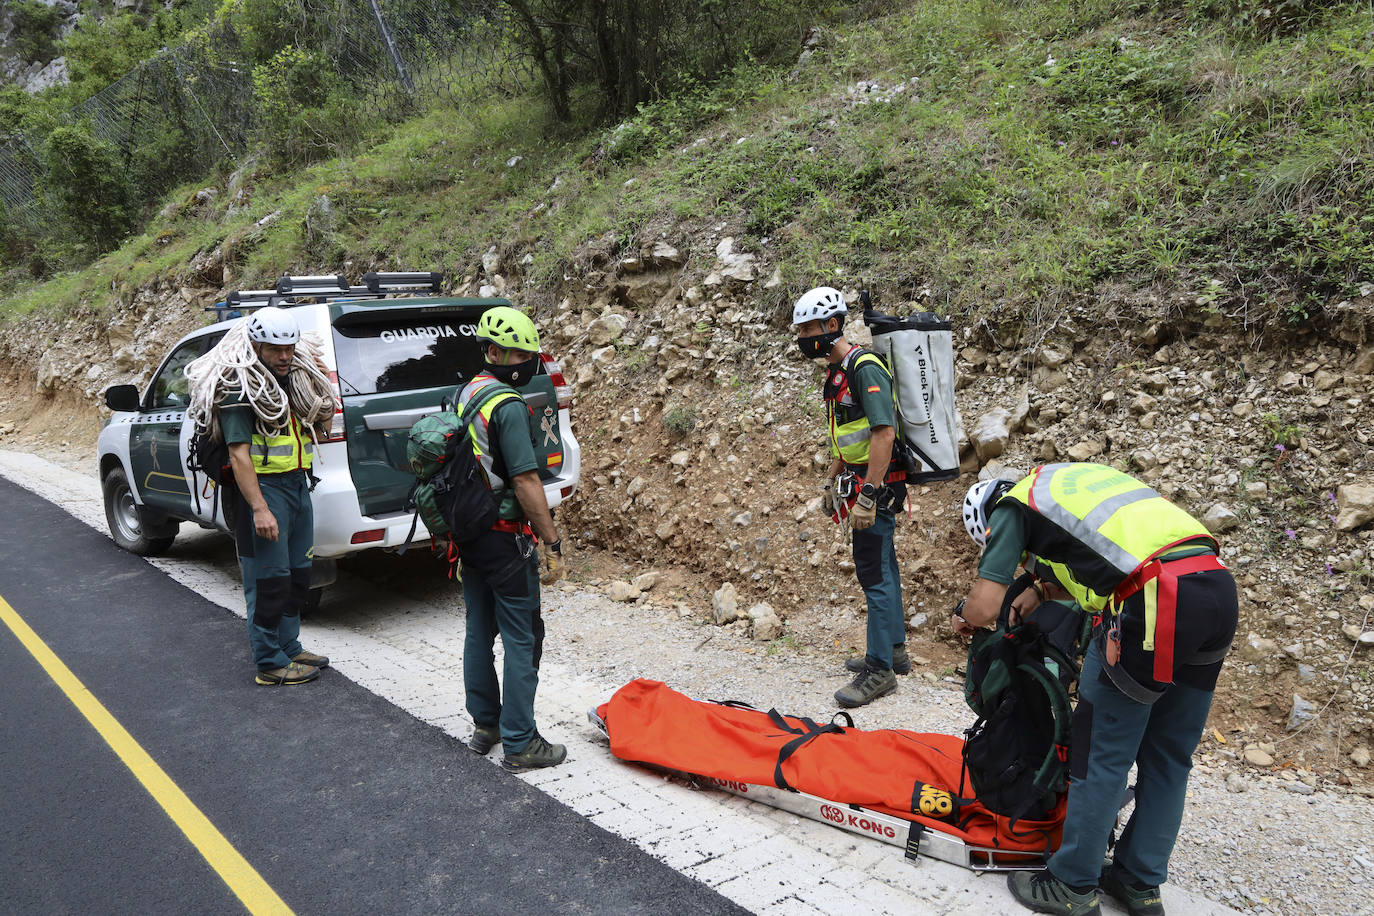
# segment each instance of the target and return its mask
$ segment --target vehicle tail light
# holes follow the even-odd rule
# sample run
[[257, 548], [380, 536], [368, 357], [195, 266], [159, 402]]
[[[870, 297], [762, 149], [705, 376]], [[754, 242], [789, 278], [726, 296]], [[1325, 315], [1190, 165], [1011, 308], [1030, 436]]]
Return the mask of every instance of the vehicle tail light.
[[560, 497], [565, 499], [571, 496], [576, 488], [572, 486], [560, 488]]
[[355, 545], [369, 543], [379, 542], [383, 540], [385, 536], [385, 529], [371, 529], [373, 530], [360, 531], [353, 534], [350, 543]]
[[563, 375], [560, 364], [548, 353], [542, 352], [539, 355], [544, 367], [554, 386], [558, 409], [567, 409], [571, 408], [572, 388]]
[[337, 372], [331, 370], [328, 375], [333, 393], [339, 405], [331, 419], [327, 436], [323, 442], [342, 442], [346, 440], [346, 429], [341, 402], [341, 389], [338, 382]]

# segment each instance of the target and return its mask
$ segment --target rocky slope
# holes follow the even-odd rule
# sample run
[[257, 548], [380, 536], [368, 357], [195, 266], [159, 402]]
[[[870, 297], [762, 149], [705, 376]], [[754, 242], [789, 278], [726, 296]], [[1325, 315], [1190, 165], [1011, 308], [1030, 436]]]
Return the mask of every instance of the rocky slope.
[[[1374, 286], [1360, 299], [1332, 305], [1317, 325], [1264, 331], [1187, 303], [1146, 300], [1106, 304], [1106, 320], [1071, 311], [1023, 326], [956, 325], [958, 405], [969, 432], [961, 480], [912, 489], [911, 513], [898, 528], [912, 650], [927, 677], [949, 676], [963, 659], [944, 615], [971, 582], [977, 555], [960, 522], [958, 503], [974, 474], [1016, 476], [1047, 460], [1095, 460], [1130, 469], [1211, 525], [1244, 592], [1236, 649], [1228, 661], [1205, 751], [1221, 765], [1259, 767], [1304, 788], [1320, 784], [1366, 784], [1374, 729], [1374, 648], [1359, 639], [1374, 628], [1374, 460], [1368, 443], [1374, 427]], [[575, 388], [574, 424], [584, 452], [583, 487], [563, 512], [563, 526], [582, 551], [574, 567], [619, 600], [662, 605], [753, 635], [759, 651], [778, 652], [805, 646], [838, 655], [862, 647], [864, 623], [848, 545], [815, 505], [826, 459], [819, 391], [822, 370], [799, 357], [779, 304], [787, 299], [770, 264], [721, 236], [661, 241], [618, 261], [592, 250], [559, 291], [524, 289], [519, 276], [522, 250], [492, 251], [457, 284], [457, 293], [506, 294], [534, 309], [547, 349], [557, 354]], [[0, 444], [92, 456], [102, 390], [116, 381], [145, 381], [169, 343], [198, 323], [219, 289], [172, 283], [117, 293], [108, 309], [80, 303], [64, 316], [0, 323], [0, 358], [7, 394], [0, 411]], [[887, 312], [930, 308], [926, 302], [879, 301]], [[867, 329], [855, 321], [850, 339], [866, 341]]]

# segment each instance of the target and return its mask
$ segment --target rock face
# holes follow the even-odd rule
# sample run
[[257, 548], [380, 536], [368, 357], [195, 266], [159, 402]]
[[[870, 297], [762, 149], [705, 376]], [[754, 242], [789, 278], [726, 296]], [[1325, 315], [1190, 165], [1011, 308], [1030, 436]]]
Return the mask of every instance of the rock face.
[[605, 346], [617, 340], [625, 330], [629, 323], [629, 318], [624, 315], [613, 313], [607, 313], [594, 320], [588, 327], [588, 337], [594, 346]]
[[1201, 520], [1206, 528], [1213, 533], [1220, 533], [1236, 529], [1240, 524], [1240, 518], [1225, 505], [1219, 503], [1212, 506], [1206, 513]]
[[622, 602], [629, 602], [638, 599], [641, 594], [641, 590], [630, 583], [618, 580], [610, 582], [606, 589], [606, 595], [612, 600]]
[[752, 638], [758, 641], [769, 641], [777, 638], [782, 635], [783, 625], [781, 620], [770, 605], [765, 602], [760, 602], [750, 607], [746, 613], [752, 624]]
[[1292, 698], [1292, 706], [1288, 721], [1288, 730], [1292, 732], [1312, 719], [1315, 714], [1315, 709], [1313, 704], [1298, 694], [1294, 694]]

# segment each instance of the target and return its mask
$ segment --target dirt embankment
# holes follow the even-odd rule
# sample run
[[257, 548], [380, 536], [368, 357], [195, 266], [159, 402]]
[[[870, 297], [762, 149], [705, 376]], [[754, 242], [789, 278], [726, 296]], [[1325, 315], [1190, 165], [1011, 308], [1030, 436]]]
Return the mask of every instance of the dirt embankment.
[[[1241, 626], [1220, 687], [1207, 749], [1219, 758], [1309, 783], [1367, 784], [1374, 736], [1374, 653], [1354, 640], [1374, 627], [1374, 456], [1373, 452], [1373, 296], [1333, 306], [1318, 327], [1254, 333], [1218, 317], [1183, 320], [1183, 306], [1136, 302], [1108, 307], [1106, 319], [1068, 313], [1024, 327], [956, 327], [959, 410], [972, 437], [961, 480], [913, 489], [898, 541], [913, 655], [933, 679], [962, 664], [962, 648], [947, 628], [945, 613], [968, 588], [977, 559], [957, 511], [964, 490], [979, 470], [1014, 477], [1047, 460], [1097, 460], [1131, 470], [1215, 528], [1242, 590]], [[781, 636], [757, 642], [758, 651], [815, 651], [837, 657], [863, 646], [862, 595], [854, 581], [848, 545], [813, 506], [826, 462], [818, 367], [802, 361], [775, 310], [766, 267], [721, 238], [701, 238], [675, 246], [661, 242], [630, 258], [590, 265], [558, 295], [521, 291], [515, 250], [488, 259], [457, 291], [503, 293], [535, 304], [546, 349], [557, 355], [575, 389], [574, 425], [583, 449], [583, 487], [561, 514], [564, 531], [581, 550], [573, 568], [618, 598], [675, 606], [680, 614], [714, 618], [713, 593], [731, 585], [741, 614], [765, 601], [785, 624]], [[30, 449], [75, 460], [92, 459], [106, 385], [145, 381], [170, 343], [202, 320], [201, 304], [220, 291], [168, 285], [135, 291], [111, 309], [0, 323], [0, 369], [7, 394], [0, 408], [0, 447]], [[663, 581], [646, 593], [618, 581], [657, 570]], [[850, 339], [867, 341], [867, 329], [855, 321]], [[881, 304], [896, 313], [930, 306]], [[724, 625], [748, 630], [748, 617]]]

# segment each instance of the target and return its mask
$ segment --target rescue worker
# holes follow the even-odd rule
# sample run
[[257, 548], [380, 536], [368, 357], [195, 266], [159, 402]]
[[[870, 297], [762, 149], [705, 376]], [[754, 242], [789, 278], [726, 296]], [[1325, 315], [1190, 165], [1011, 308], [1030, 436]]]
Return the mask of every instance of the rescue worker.
[[[1202, 524], [1142, 482], [1112, 468], [1093, 463], [1047, 464], [1017, 483], [996, 479], [975, 484], [964, 498], [963, 515], [970, 534], [983, 549], [977, 580], [952, 624], [964, 636], [995, 621], [1007, 583], [1026, 551], [1038, 558], [1094, 621], [1094, 633], [1081, 673], [1063, 842], [1042, 872], [1015, 872], [1007, 882], [1018, 902], [1039, 913], [1098, 914], [1100, 889], [1123, 903], [1133, 916], [1159, 916], [1164, 913], [1160, 890], [1181, 822], [1192, 755], [1202, 735], [1220, 669], [1237, 625], [1237, 591], [1232, 575], [1217, 559], [1217, 542]], [[1103, 861], [1132, 763], [1138, 766], [1135, 809], [1104, 871]]]
[[863, 706], [896, 689], [895, 673], [909, 674], [910, 664], [905, 645], [905, 620], [894, 540], [895, 516], [906, 499], [905, 475], [894, 460], [894, 399], [890, 373], [880, 357], [849, 343], [842, 334], [847, 308], [841, 291], [821, 286], [804, 294], [794, 305], [793, 323], [798, 329], [797, 345], [807, 359], [826, 358], [829, 367], [823, 392], [832, 460], [822, 492], [822, 508], [838, 522], [846, 520], [851, 530], [856, 577], [865, 594], [868, 616], [865, 656], [846, 660], [847, 669], [857, 672], [851, 683], [835, 693], [836, 702], [845, 707]]
[[[303, 650], [299, 640], [300, 614], [307, 602], [310, 588], [314, 532], [310, 485], [314, 446], [300, 419], [288, 410], [286, 424], [277, 430], [265, 429], [243, 389], [231, 389], [219, 406], [219, 422], [228, 450], [234, 485], [238, 493], [235, 529], [245, 597], [250, 645], [257, 668], [255, 683], [265, 686], [294, 685], [312, 681], [329, 662], [327, 657]], [[285, 309], [265, 306], [244, 319], [252, 349], [268, 372], [269, 384], [285, 386], [300, 335], [296, 319]]]
[[[483, 399], [471, 428], [477, 455], [492, 487], [500, 497], [499, 520], [487, 533], [462, 548], [460, 558], [466, 614], [466, 630], [463, 665], [467, 708], [476, 728], [467, 745], [477, 754], [486, 754], [500, 741], [504, 751], [503, 766], [515, 770], [554, 766], [566, 759], [566, 746], [550, 743], [536, 730], [534, 703], [545, 630], [541, 615], [541, 554], [544, 585], [566, 577], [560, 538], [546, 500], [533, 445], [532, 411], [514, 389]], [[490, 385], [518, 387], [530, 381], [539, 366], [539, 336], [531, 319], [512, 307], [489, 308], [479, 319], [476, 338], [485, 343], [484, 369], [459, 392], [459, 412]], [[504, 650], [503, 676], [498, 682], [494, 660], [494, 641], [499, 632]]]

